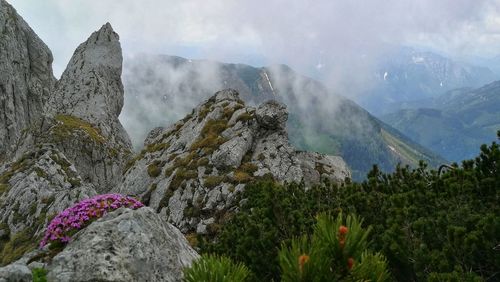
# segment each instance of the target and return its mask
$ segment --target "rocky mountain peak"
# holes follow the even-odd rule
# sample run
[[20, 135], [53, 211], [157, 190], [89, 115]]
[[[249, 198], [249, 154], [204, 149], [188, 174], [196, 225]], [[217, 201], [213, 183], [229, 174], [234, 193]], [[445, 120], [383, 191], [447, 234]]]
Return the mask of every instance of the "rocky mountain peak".
[[67, 67], [57, 85], [54, 93], [51, 97], [48, 107], [53, 114], [68, 114], [85, 120], [100, 127], [108, 137], [120, 139], [120, 142], [131, 143], [117, 120], [123, 106], [124, 98], [123, 86], [121, 81], [122, 61], [122, 53], [118, 34], [114, 32], [110, 24], [106, 23], [76, 49]]
[[[130, 141], [118, 118], [123, 105], [124, 93], [121, 79], [122, 56], [119, 38], [109, 23], [104, 25], [77, 48], [59, 81], [53, 78], [51, 67], [52, 57], [50, 51], [14, 10], [11, 6], [0, 0], [2, 18], [0, 49], [0, 104], [5, 114], [0, 116], [0, 129], [8, 145], [0, 149], [11, 152], [6, 159], [0, 159], [0, 264], [14, 263], [0, 270], [0, 279], [8, 280], [17, 274], [30, 275], [27, 264], [48, 268], [48, 278], [55, 281], [87, 281], [89, 271], [94, 271], [93, 280], [129, 280], [180, 281], [183, 269], [198, 257], [181, 233], [213, 234], [216, 225], [223, 222], [225, 213], [237, 212], [241, 199], [240, 194], [250, 182], [262, 179], [272, 179], [278, 182], [302, 181], [307, 185], [317, 184], [326, 178], [338, 183], [351, 176], [342, 158], [298, 151], [289, 143], [286, 128], [288, 113], [284, 105], [275, 101], [269, 101], [256, 108], [247, 105], [241, 100], [237, 91], [230, 89], [220, 91], [194, 109], [191, 114], [169, 127], [153, 129], [145, 142], [145, 149], [125, 165], [131, 153]], [[111, 191], [136, 196], [149, 206], [136, 211], [123, 209], [112, 212], [85, 227], [62, 251], [45, 265], [34, 249], [46, 229], [49, 219], [84, 198]], [[145, 262], [149, 267], [146, 277], [141, 269], [127, 267]], [[117, 269], [110, 275], [109, 268]]]
[[308, 186], [320, 183], [322, 179], [327, 178], [335, 182], [341, 182], [350, 177], [350, 172], [342, 158], [314, 153], [297, 151], [289, 142], [285, 126], [288, 115], [285, 105], [275, 101], [269, 101], [256, 108], [246, 105], [235, 90], [227, 89], [218, 92], [194, 109], [192, 113], [168, 128], [156, 128], [149, 135], [145, 142], [145, 148], [125, 167], [123, 183], [116, 189], [118, 193], [140, 196], [145, 203], [158, 211], [183, 232], [209, 234], [211, 225], [220, 223], [220, 214], [237, 210], [239, 193], [243, 191], [247, 183], [263, 178], [271, 178], [279, 182], [303, 182]]
[[215, 93], [211, 99], [209, 101], [214, 100], [212, 101], [219, 102], [220, 102], [224, 100], [231, 101], [240, 102], [241, 100], [237, 91], [233, 89], [227, 89], [224, 91], [220, 91]]

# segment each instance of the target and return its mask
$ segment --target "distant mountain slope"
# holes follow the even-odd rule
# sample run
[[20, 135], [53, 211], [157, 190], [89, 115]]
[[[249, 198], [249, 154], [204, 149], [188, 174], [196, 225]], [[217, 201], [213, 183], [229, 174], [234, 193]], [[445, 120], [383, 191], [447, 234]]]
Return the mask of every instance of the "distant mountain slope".
[[488, 68], [473, 65], [466, 63], [453, 60], [431, 52], [423, 52], [417, 51], [411, 48], [401, 48], [396, 53], [391, 53], [380, 60], [375, 78], [373, 89], [359, 100], [360, 104], [376, 115], [381, 114], [385, 114], [399, 110], [404, 103], [429, 98], [434, 98], [450, 90], [465, 87], [478, 87], [491, 82], [500, 78]]
[[382, 117], [383, 120], [419, 143], [442, 155], [449, 160], [458, 161], [471, 158], [477, 154], [479, 146], [484, 143], [490, 143], [496, 131], [500, 129], [500, 80], [477, 89], [460, 89], [448, 92], [436, 98], [425, 101], [425, 105], [433, 108], [422, 108], [402, 110]]
[[371, 115], [365, 110], [350, 100], [330, 92], [319, 82], [296, 73], [286, 66], [277, 66], [266, 68], [259, 68], [238, 64], [224, 64], [216, 62], [193, 60], [161, 55], [142, 55], [125, 59], [123, 80], [126, 94], [122, 120], [138, 147], [137, 140], [143, 140], [149, 130], [156, 126], [165, 126], [166, 119], [172, 123], [186, 115], [193, 107], [219, 89], [234, 88], [240, 93], [241, 98], [251, 105], [255, 105], [270, 99], [275, 99], [286, 104], [289, 109], [290, 117], [287, 125], [292, 144], [301, 149], [342, 156], [351, 168], [355, 179], [362, 179], [374, 164], [378, 164], [385, 171], [391, 170], [398, 163], [416, 164], [421, 158], [434, 165], [444, 161], [431, 152], [415, 144], [392, 128]]

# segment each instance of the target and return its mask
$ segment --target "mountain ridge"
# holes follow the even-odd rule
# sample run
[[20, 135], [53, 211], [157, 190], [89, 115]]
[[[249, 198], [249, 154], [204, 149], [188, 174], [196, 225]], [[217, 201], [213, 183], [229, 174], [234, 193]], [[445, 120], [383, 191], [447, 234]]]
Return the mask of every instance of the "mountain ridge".
[[[498, 94], [500, 90], [500, 81], [496, 81], [475, 89], [467, 88], [452, 90], [436, 98], [427, 100], [421, 103], [425, 108], [419, 107], [418, 104], [410, 105], [405, 109], [380, 117], [385, 121], [414, 139], [444, 156], [448, 159], [454, 161], [459, 161], [470, 158], [476, 155], [481, 144], [492, 141], [491, 137], [500, 127], [500, 116], [498, 110], [500, 106], [500, 102]], [[427, 125], [432, 124], [432, 129]]]
[[[147, 134], [144, 129], [164, 125], [166, 120], [172, 123], [189, 112], [199, 99], [205, 99], [219, 87], [229, 87], [237, 90], [243, 100], [251, 105], [256, 105], [270, 99], [275, 99], [287, 105], [290, 115], [287, 125], [292, 144], [300, 149], [341, 156], [345, 159], [352, 170], [355, 179], [363, 179], [374, 163], [379, 164], [384, 171], [390, 171], [399, 163], [417, 165], [419, 159], [423, 159], [435, 166], [446, 161], [435, 154], [419, 146], [414, 150], [420, 153], [411, 155], [395, 153], [388, 146], [388, 141], [382, 137], [381, 128], [387, 126], [352, 101], [330, 91], [319, 82], [296, 73], [288, 67], [283, 65], [257, 68], [242, 64], [227, 64], [203, 60], [192, 60], [164, 55], [141, 55], [134, 58], [125, 58], [124, 71], [124, 84], [126, 91], [126, 103], [123, 111], [125, 116], [134, 117], [132, 122], [121, 118], [129, 132], [135, 132], [133, 139], [138, 140]], [[414, 143], [402, 134], [397, 134], [398, 143], [413, 147]]]

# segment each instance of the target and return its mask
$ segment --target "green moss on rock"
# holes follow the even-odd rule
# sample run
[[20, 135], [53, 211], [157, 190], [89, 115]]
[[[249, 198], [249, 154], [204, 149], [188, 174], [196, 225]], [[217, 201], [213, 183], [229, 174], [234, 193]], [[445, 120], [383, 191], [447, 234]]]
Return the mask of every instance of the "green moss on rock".
[[62, 139], [71, 138], [74, 132], [80, 130], [86, 133], [88, 137], [97, 143], [104, 144], [106, 140], [101, 134], [100, 130], [88, 122], [76, 117], [69, 115], [64, 115], [60, 114], [55, 116], [55, 118], [58, 123], [52, 130], [53, 134]]
[[249, 162], [241, 164], [241, 165], [239, 169], [240, 170], [248, 174], [252, 174], [258, 170], [258, 166], [257, 165], [253, 163], [252, 163]]
[[205, 178], [204, 177], [204, 182], [203, 182], [205, 187], [209, 188], [213, 188], [219, 185], [223, 182], [224, 178], [223, 176], [209, 176]]
[[171, 182], [170, 185], [174, 190], [181, 186], [182, 183], [187, 180], [197, 178], [197, 172], [193, 170], [188, 170], [184, 168], [180, 168], [178, 169], [177, 169]]
[[4, 265], [8, 264], [20, 258], [23, 254], [36, 248], [37, 239], [32, 237], [33, 231], [29, 227], [13, 235], [7, 243], [3, 245], [2, 251], [0, 253], [1, 260], [0, 264]]
[[161, 168], [157, 165], [159, 165], [159, 162], [157, 161], [154, 162], [147, 166], [147, 169], [148, 175], [155, 178], [161, 174]]
[[245, 112], [238, 116], [239, 117], [235, 120], [238, 122], [240, 121], [242, 122], [246, 122], [255, 118], [256, 117], [252, 114], [247, 112]]
[[38, 167], [35, 167], [34, 170], [36, 172], [37, 176], [41, 178], [45, 178], [46, 179], [48, 175], [47, 174], [45, 171]]

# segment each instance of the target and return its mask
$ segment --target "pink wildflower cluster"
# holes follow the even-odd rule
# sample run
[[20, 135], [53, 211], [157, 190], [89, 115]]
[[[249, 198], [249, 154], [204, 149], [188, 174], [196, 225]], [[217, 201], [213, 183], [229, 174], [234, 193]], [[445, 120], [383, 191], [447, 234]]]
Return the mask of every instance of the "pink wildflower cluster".
[[45, 233], [44, 237], [40, 243], [40, 247], [44, 247], [48, 242], [59, 242], [64, 244], [70, 241], [72, 235], [92, 222], [106, 214], [106, 213], [121, 207], [125, 207], [135, 209], [143, 207], [143, 204], [137, 200], [131, 197], [118, 194], [106, 194], [83, 200], [58, 214], [50, 223]]

